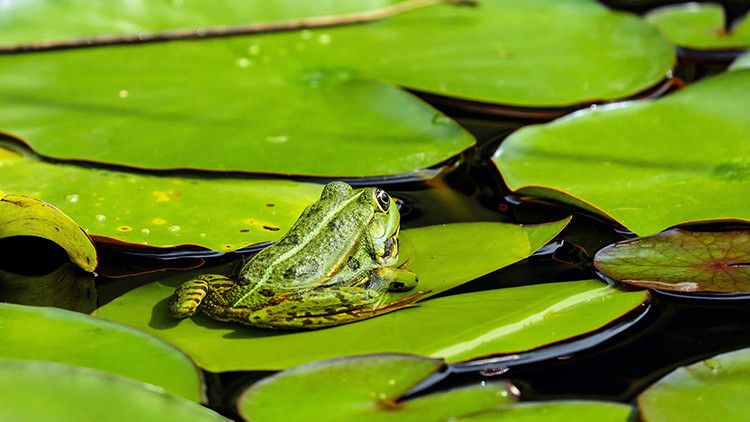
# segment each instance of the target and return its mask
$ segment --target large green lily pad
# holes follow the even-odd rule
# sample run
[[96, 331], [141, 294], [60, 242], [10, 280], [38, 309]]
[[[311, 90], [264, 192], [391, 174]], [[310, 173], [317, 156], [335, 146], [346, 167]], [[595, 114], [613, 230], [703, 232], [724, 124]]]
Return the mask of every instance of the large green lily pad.
[[276, 0], [272, 2], [250, 2], [239, 0], [191, 0], [186, 2], [182, 0], [152, 0], [136, 3], [125, 0], [112, 0], [102, 3], [80, 0], [25, 0], [7, 2], [0, 17], [0, 45], [11, 45], [49, 42], [74, 39], [151, 33], [198, 28], [222, 27], [283, 21], [294, 21], [307, 18], [330, 17], [361, 12], [369, 12], [399, 3], [399, 0], [345, 0], [312, 2], [296, 0]]
[[639, 238], [613, 244], [597, 252], [594, 259], [595, 267], [610, 278], [640, 287], [681, 291], [746, 292], [750, 291], [750, 231], [700, 232], [673, 229], [649, 237]]
[[256, 57], [249, 52], [257, 42], [251, 37], [186, 42], [181, 42], [4, 56], [0, 62], [0, 84], [7, 84], [9, 89], [0, 101], [0, 129], [29, 143], [37, 153], [59, 159], [75, 159], [151, 169], [199, 168], [208, 170], [311, 175], [361, 177], [409, 173], [438, 164], [471, 146], [474, 139], [454, 122], [405, 91], [359, 74], [355, 69], [333, 68], [308, 62], [289, 51], [281, 57], [277, 51]]
[[444, 358], [451, 362], [460, 362], [493, 355], [522, 352], [593, 331], [628, 313], [648, 299], [647, 291], [624, 293], [592, 280], [500, 289], [452, 296], [420, 302], [419, 306], [351, 324], [313, 331], [287, 332], [256, 329], [232, 323], [222, 323], [200, 316], [177, 323], [168, 316], [165, 301], [173, 292], [175, 284], [153, 283], [130, 292], [97, 310], [95, 315], [130, 325], [161, 338], [184, 351], [203, 368], [213, 372], [240, 370], [280, 370], [311, 361], [360, 354], [397, 352]]
[[90, 369], [50, 362], [0, 359], [0, 419], [11, 421], [41, 421], [45, 420], [64, 421], [100, 420], [113, 421], [153, 420], [229, 421], [213, 411], [180, 397], [169, 394], [149, 384]]
[[561, 421], [596, 422], [626, 422], [631, 420], [632, 407], [621, 403], [571, 400], [571, 401], [525, 402], [509, 405], [501, 405], [494, 409], [458, 419], [459, 421], [474, 422], [489, 421], [526, 422], [552, 422]]
[[700, 81], [659, 100], [624, 104], [565, 117], [548, 124], [526, 127], [508, 137], [493, 157], [508, 186], [518, 192], [563, 200], [609, 216], [639, 235], [653, 234], [671, 226], [688, 221], [712, 219], [750, 219], [750, 204], [744, 196], [750, 187], [750, 119], [747, 114], [750, 106], [750, 71], [741, 69]]
[[737, 21], [727, 31], [724, 11], [721, 5], [717, 4], [692, 3], [673, 5], [656, 9], [646, 14], [646, 20], [654, 25], [671, 41], [678, 46], [704, 50], [717, 49], [738, 49], [750, 47], [750, 20], [747, 16]]
[[500, 289], [452, 296], [420, 302], [418, 307], [398, 311], [364, 321], [321, 330], [291, 333], [256, 329], [235, 324], [217, 322], [201, 316], [177, 323], [169, 319], [164, 301], [174, 290], [174, 284], [153, 283], [130, 292], [96, 311], [95, 315], [129, 324], [174, 344], [194, 359], [203, 368], [216, 372], [239, 370], [280, 370], [314, 360], [361, 354], [397, 352], [444, 358], [451, 362], [459, 362], [492, 355], [522, 352], [593, 331], [636, 308], [648, 298], [647, 290], [624, 293], [593, 280]]
[[750, 390], [750, 348], [722, 354], [688, 366], [678, 368], [651, 386], [638, 397], [638, 403], [643, 420], [664, 422], [694, 420], [740, 421], [747, 419], [747, 407], [744, 403]]
[[[185, 277], [176, 280], [156, 282], [131, 291], [96, 311], [96, 315], [131, 325], [160, 337], [182, 349], [202, 367], [215, 372], [248, 369], [279, 370], [314, 360], [368, 353], [397, 352], [443, 357], [451, 361], [461, 361], [491, 354], [521, 351], [564, 339], [596, 329], [638, 306], [648, 297], [646, 292], [623, 293], [594, 281], [532, 286], [459, 295], [424, 301], [417, 307], [398, 311], [368, 320], [321, 330], [305, 332], [285, 332], [257, 329], [233, 323], [224, 323], [197, 316], [177, 322], [167, 315], [166, 300]], [[412, 259], [410, 268], [420, 276], [420, 288], [440, 292], [521, 259], [519, 252], [508, 252], [520, 247], [530, 254], [544, 243], [529, 245], [509, 232], [513, 230], [530, 230], [526, 228], [512, 229], [501, 223], [461, 223], [442, 226], [439, 232], [434, 228], [411, 229], [402, 232], [401, 255]], [[534, 230], [548, 230], [548, 239], [561, 228], [557, 225], [537, 226]], [[419, 250], [413, 248], [420, 238], [431, 246]]]
[[634, 16], [610, 11], [594, 1], [562, 1], [551, 3], [538, 0], [529, 2], [499, 1], [480, 3], [479, 7], [434, 6], [412, 11], [372, 24], [219, 39], [4, 56], [0, 63], [0, 82], [6, 89], [0, 101], [0, 129], [27, 142], [39, 154], [60, 159], [75, 159], [151, 169], [193, 168], [326, 176], [374, 176], [407, 173], [437, 164], [468, 148], [474, 140], [453, 121], [390, 83], [429, 92], [477, 100], [528, 106], [559, 106], [628, 97], [663, 80], [674, 60], [670, 45], [652, 28]]
[[[446, 421], [467, 413], [476, 412], [511, 402], [514, 397], [507, 384], [492, 383], [449, 390], [404, 401], [396, 401], [417, 384], [436, 372], [444, 364], [438, 359], [430, 359], [407, 355], [371, 355], [316, 362], [288, 370], [262, 380], [240, 394], [237, 404], [240, 414], [249, 420], [268, 421], [289, 421], [289, 408], [295, 409], [295, 418], [300, 420], [423, 421]], [[314, 395], [301, 393], [305, 391], [315, 391]]]
[[[75, 312], [55, 308], [37, 307], [0, 303], [0, 318], [4, 338], [0, 353], [0, 359], [44, 360], [91, 368], [153, 384], [173, 394], [195, 401], [202, 401], [202, 381], [195, 365], [182, 353], [160, 340], [142, 332], [114, 323]], [[53, 384], [60, 388], [59, 381]]]
[[69, 215], [91, 235], [115, 241], [162, 247], [184, 244], [194, 244], [221, 251], [231, 250], [259, 242], [276, 240], [291, 227], [304, 208], [318, 198], [323, 185], [281, 180], [163, 177], [46, 163], [22, 156], [0, 148], [0, 186], [4, 190], [37, 197], [53, 204]]
[[[65, 250], [71, 261], [86, 271], [92, 272], [97, 265], [97, 255], [93, 244], [81, 227], [59, 210], [49, 204], [36, 199], [20, 195], [5, 194], [0, 190], [0, 239], [16, 236], [31, 236], [44, 238], [57, 244]], [[0, 151], [0, 167], [4, 164], [2, 153]], [[3, 168], [3, 175], [7, 169]]]

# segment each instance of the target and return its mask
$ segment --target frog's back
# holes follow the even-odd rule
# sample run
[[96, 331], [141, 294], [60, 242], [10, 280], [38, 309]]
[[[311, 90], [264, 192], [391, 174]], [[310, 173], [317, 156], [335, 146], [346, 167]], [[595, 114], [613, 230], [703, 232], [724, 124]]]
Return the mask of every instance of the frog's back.
[[371, 219], [373, 210], [359, 205], [360, 193], [341, 195], [323, 198], [306, 209], [291, 229], [279, 241], [260, 252], [243, 267], [239, 280], [244, 284], [264, 284], [270, 281], [278, 288], [291, 291], [325, 283], [326, 279], [336, 272], [338, 267], [346, 264], [347, 259], [361, 246], [363, 229]]

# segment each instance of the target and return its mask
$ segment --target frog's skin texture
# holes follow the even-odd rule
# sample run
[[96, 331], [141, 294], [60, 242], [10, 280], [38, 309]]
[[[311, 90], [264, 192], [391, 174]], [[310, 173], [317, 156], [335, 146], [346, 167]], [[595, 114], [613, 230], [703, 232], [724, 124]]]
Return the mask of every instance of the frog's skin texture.
[[394, 200], [385, 192], [376, 188], [353, 189], [344, 182], [332, 182], [325, 186], [319, 200], [308, 207], [287, 234], [274, 244], [262, 250], [243, 266], [236, 279], [218, 275], [205, 275], [182, 284], [174, 293], [169, 304], [170, 313], [177, 318], [189, 317], [199, 310], [217, 320], [238, 322], [258, 327], [278, 329], [314, 329], [354, 322], [410, 306], [427, 291], [421, 291], [397, 301], [387, 302], [388, 291], [405, 291], [413, 289], [417, 283], [417, 276], [402, 266], [394, 267], [398, 257], [399, 212]]

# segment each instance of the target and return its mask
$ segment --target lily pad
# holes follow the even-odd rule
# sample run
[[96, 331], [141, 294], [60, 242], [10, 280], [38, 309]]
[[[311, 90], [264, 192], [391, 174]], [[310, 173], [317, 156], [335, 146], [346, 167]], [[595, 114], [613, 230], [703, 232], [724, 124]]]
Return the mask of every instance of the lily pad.
[[[145, 333], [114, 323], [74, 312], [54, 308], [36, 307], [0, 303], [0, 316], [4, 338], [0, 353], [0, 359], [45, 360], [91, 368], [153, 384], [173, 394], [195, 401], [202, 401], [202, 382], [196, 367], [185, 355], [167, 344]], [[60, 389], [59, 381], [51, 384]]]
[[[436, 6], [419, 9], [373, 24], [218, 39], [5, 56], [0, 64], [0, 82], [6, 89], [0, 101], [0, 129], [28, 143], [37, 153], [58, 159], [91, 161], [149, 169], [201, 168], [205, 170], [359, 177], [408, 173], [441, 163], [473, 145], [471, 136], [445, 116], [389, 83], [428, 92], [474, 100], [528, 106], [561, 106], [627, 97], [661, 82], [674, 63], [672, 47], [654, 29], [634, 16], [613, 12], [594, 1], [560, 1], [551, 3], [538, 0], [529, 2], [500, 1], [481, 2], [479, 7]], [[345, 156], [348, 160], [331, 160], [331, 156]], [[200, 59], [200, 65], [184, 65]]]
[[192, 0], [187, 2], [168, 0], [150, 0], [145, 3], [135, 3], [125, 0], [110, 0], [106, 4], [80, 0], [36, 0], [32, 1], [12, 1], [4, 5], [0, 29], [0, 44], [12, 45], [104, 36], [141, 34], [197, 28], [222, 27], [283, 21], [295, 21], [306, 18], [325, 17], [377, 10], [401, 2], [396, 0], [345, 0], [313, 2], [294, 0], [276, 0], [272, 2], [220, 1], [210, 0]]
[[652, 236], [624, 241], [609, 246], [597, 252], [594, 261], [596, 268], [610, 278], [640, 287], [680, 291], [735, 292], [750, 292], [750, 231], [700, 232], [673, 229]]
[[[421, 335], [404, 332], [395, 338], [388, 327], [388, 315], [357, 323], [308, 333], [287, 333], [256, 329], [233, 323], [223, 323], [199, 316], [178, 322], [170, 318], [166, 309], [165, 299], [172, 295], [176, 286], [191, 276], [185, 275], [178, 278], [152, 283], [129, 292], [96, 311], [96, 315], [140, 328], [161, 337], [191, 353], [205, 367], [217, 372], [235, 369], [282, 369], [312, 360], [356, 354], [394, 351], [411, 352], [424, 340]], [[545, 225], [525, 227], [499, 223], [464, 223], [405, 230], [401, 234], [401, 257], [411, 259], [410, 268], [420, 276], [420, 289], [432, 290], [431, 295], [444, 291], [519, 260], [533, 253], [564, 227], [564, 221]], [[354, 337], [365, 336], [372, 322], [380, 330], [389, 330], [388, 338], [393, 338], [393, 345], [356, 341]], [[312, 348], [303, 352], [296, 346], [283, 351], [287, 344], [297, 341], [309, 341]], [[421, 318], [431, 318], [436, 313], [440, 321], [445, 318], [445, 313], [440, 313], [439, 304]], [[426, 307], [429, 301], [418, 308], [398, 311], [391, 315], [401, 314], [408, 319], [413, 312]], [[467, 306], [476, 306], [483, 296], [467, 297]], [[528, 237], [536, 239], [538, 243], [532, 244], [516, 233], [529, 233]], [[440, 329], [447, 336], [446, 341], [452, 341], [448, 329]], [[339, 350], [331, 350], [330, 341], [340, 345]], [[488, 314], [496, 314], [491, 308], [483, 306]], [[406, 323], [419, 331], [420, 324]], [[547, 239], [543, 240], [540, 231], [547, 231]], [[631, 309], [637, 305], [632, 302], [624, 306]], [[430, 245], [430, 248], [414, 248], [418, 245]], [[638, 304], [645, 297], [639, 295]], [[475, 318], [465, 314], [463, 318]], [[504, 315], [492, 315], [497, 319]]]
[[42, 306], [51, 306], [86, 313], [92, 313], [97, 307], [97, 294], [93, 274], [82, 272], [76, 265], [66, 261], [55, 270], [47, 274], [37, 275], [29, 275], [0, 270], [0, 301], [27, 305]]
[[37, 421], [48, 420], [63, 421], [102, 420], [113, 421], [156, 420], [229, 421], [216, 413], [191, 401], [169, 394], [149, 384], [90, 369], [50, 362], [0, 359], [0, 419], [18, 421]]
[[[0, 147], [0, 186], [7, 190], [37, 197], [54, 204], [70, 216], [93, 236], [100, 239], [162, 247], [184, 244], [194, 244], [221, 251], [233, 250], [252, 244], [276, 240], [291, 227], [306, 206], [318, 199], [323, 185], [281, 180], [201, 178], [154, 176], [47, 163], [13, 153]], [[67, 226], [75, 227], [81, 238], [86, 237], [72, 220]]]
[[[441, 360], [405, 355], [373, 355], [316, 362], [288, 370], [267, 378], [253, 385], [240, 395], [237, 404], [240, 414], [248, 420], [277, 421], [289, 421], [289, 408], [295, 409], [295, 418], [302, 420], [350, 420], [373, 421], [389, 420], [410, 421], [441, 421], [450, 420], [461, 415], [486, 409], [513, 401], [513, 396], [508, 385], [494, 383], [454, 389], [403, 401], [398, 400], [414, 386], [436, 372], [443, 364]], [[303, 394], [304, 391], [315, 391], [315, 395]]]
[[750, 219], [750, 204], [743, 195], [750, 187], [750, 124], [747, 112], [750, 106], [750, 71], [737, 70], [697, 82], [660, 100], [625, 103], [574, 114], [547, 124], [525, 127], [506, 139], [495, 154], [494, 160], [508, 186], [514, 191], [566, 201], [608, 216], [640, 235], [652, 234], [686, 221], [717, 219]]
[[[71, 219], [51, 205], [30, 197], [0, 193], [0, 239], [16, 236], [32, 236], [44, 238], [57, 244], [66, 251], [71, 261], [86, 271], [92, 272], [97, 264], [97, 255], [93, 244], [84, 231]], [[0, 154], [0, 167], [4, 164]], [[3, 167], [3, 174], [7, 171]]]
[[[174, 280], [156, 282], [131, 291], [97, 310], [96, 315], [133, 326], [162, 338], [186, 352], [203, 368], [216, 372], [236, 370], [280, 370], [314, 360], [361, 354], [391, 352], [412, 353], [461, 361], [487, 355], [523, 351], [594, 330], [637, 307], [647, 299], [647, 292], [623, 293], [594, 281], [584, 281], [495, 290], [447, 297], [420, 302], [418, 307], [402, 310], [356, 323], [308, 332], [280, 332], [215, 321], [201, 315], [177, 322], [167, 315], [166, 301], [177, 285], [190, 276], [184, 276]], [[432, 232], [428, 240], [433, 252], [419, 253], [411, 249], [420, 231], [435, 230], [431, 228], [403, 230], [401, 255], [412, 259], [410, 268], [420, 276], [420, 289], [443, 291], [520, 259], [501, 252], [517, 248], [508, 231], [529, 228], [510, 228], [501, 223], [460, 223], [442, 226], [442, 233]], [[482, 251], [494, 251], [490, 254], [477, 253], [476, 246], [491, 242], [492, 247], [483, 246]], [[543, 244], [520, 246], [530, 254]], [[548, 227], [550, 238], [560, 227], [560, 222]]]
[[744, 349], [719, 355], [691, 365], [678, 368], [651, 386], [638, 397], [638, 403], [643, 421], [664, 421], [709, 420], [738, 421], [747, 419], [747, 407], [743, 404], [747, 398], [750, 382], [750, 349]]
[[740, 49], [750, 47], [750, 19], [746, 16], [733, 23], [730, 28], [727, 28], [723, 7], [719, 4], [704, 4], [691, 2], [686, 4], [673, 5], [659, 8], [650, 12], [645, 16], [646, 20], [657, 27], [670, 41], [679, 46], [702, 50], [723, 49]]
[[598, 422], [626, 422], [631, 420], [632, 407], [621, 403], [590, 401], [576, 401], [525, 402], [509, 405], [502, 405], [490, 410], [466, 417], [457, 418], [459, 421], [476, 422], [484, 421], [531, 422], [559, 421]]
[[405, 91], [364, 76], [354, 69], [334, 68], [309, 63], [290, 50], [282, 57], [278, 50], [255, 58], [250, 52], [257, 43], [252, 37], [191, 41], [4, 56], [0, 64], [0, 84], [8, 84], [9, 91], [0, 100], [0, 130], [25, 140], [38, 154], [58, 159], [90, 161], [149, 169], [194, 169], [322, 176], [368, 177], [409, 173], [441, 163], [473, 145], [474, 139], [453, 121]]

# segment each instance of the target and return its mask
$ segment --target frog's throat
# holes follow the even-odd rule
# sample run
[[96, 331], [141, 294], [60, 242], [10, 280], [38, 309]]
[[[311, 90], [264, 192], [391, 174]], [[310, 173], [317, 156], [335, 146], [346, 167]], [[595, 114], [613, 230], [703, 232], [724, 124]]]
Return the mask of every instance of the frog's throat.
[[256, 282], [254, 287], [234, 302], [237, 303], [242, 302], [257, 291], [261, 289], [269, 278], [272, 272], [279, 262], [282, 262], [298, 252], [302, 248], [312, 239], [320, 233], [323, 228], [327, 227], [327, 223], [344, 208], [352, 202], [356, 200], [362, 195], [363, 191], [356, 193], [351, 197], [346, 200], [341, 202], [326, 213], [322, 221], [326, 224], [321, 224], [317, 225], [316, 229], [304, 234], [301, 240], [296, 246], [280, 256], [267, 266], [261, 278]]

